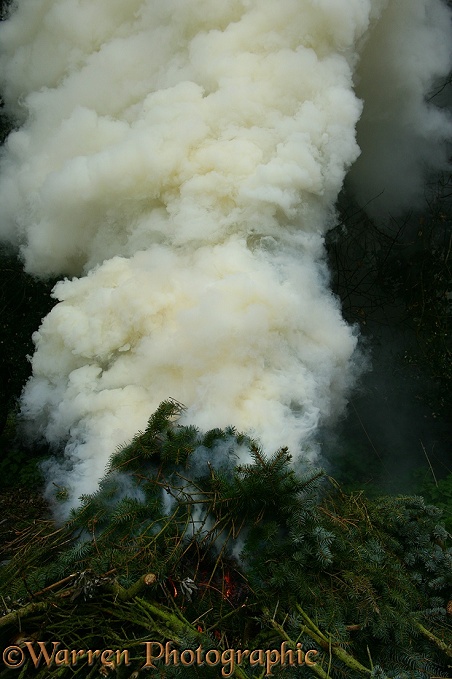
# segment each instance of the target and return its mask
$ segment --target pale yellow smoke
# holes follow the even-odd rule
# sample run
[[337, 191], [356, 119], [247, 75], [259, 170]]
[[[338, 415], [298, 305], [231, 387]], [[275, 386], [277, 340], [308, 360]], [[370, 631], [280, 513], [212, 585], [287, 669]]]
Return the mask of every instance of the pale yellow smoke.
[[[49, 466], [49, 488], [54, 481], [70, 488], [70, 506], [82, 492], [93, 491], [111, 452], [143, 426], [160, 401], [171, 396], [187, 405], [186, 419], [204, 429], [231, 424], [260, 438], [267, 451], [287, 444], [295, 455], [315, 456], [312, 441], [319, 426], [342, 411], [350, 381], [357, 334], [343, 322], [337, 302], [330, 293], [324, 262], [323, 236], [334, 221], [334, 204], [348, 168], [360, 154], [354, 132], [363, 106], [353, 90], [360, 51], [387, 8], [388, 0], [126, 0], [22, 0], [1, 29], [5, 98], [23, 126], [9, 137], [3, 156], [0, 190], [0, 220], [3, 237], [19, 245], [28, 271], [36, 274], [77, 276], [57, 284], [54, 293], [59, 302], [36, 333], [33, 375], [23, 394], [22, 408], [34, 431], [65, 450], [65, 459]], [[440, 0], [412, 0], [412, 7], [440, 7]]]

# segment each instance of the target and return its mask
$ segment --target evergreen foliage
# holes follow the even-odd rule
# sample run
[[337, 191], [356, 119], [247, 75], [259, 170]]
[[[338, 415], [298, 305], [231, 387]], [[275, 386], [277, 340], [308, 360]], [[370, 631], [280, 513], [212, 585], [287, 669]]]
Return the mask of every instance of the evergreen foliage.
[[[0, 591], [4, 609], [0, 624], [4, 647], [20, 629], [22, 642], [59, 640], [67, 649], [129, 649], [130, 665], [102, 666], [99, 660], [89, 665], [86, 657], [75, 666], [42, 664], [34, 676], [98, 676], [99, 671], [119, 677], [146, 676], [144, 642], [172, 643], [175, 649], [266, 649], [279, 649], [284, 641], [289, 649], [317, 650], [316, 665], [250, 665], [249, 659], [229, 670], [242, 679], [272, 674], [293, 677], [405, 678], [449, 677], [452, 663], [452, 626], [451, 621], [452, 555], [438, 509], [427, 505], [421, 497], [384, 497], [368, 500], [360, 493], [346, 493], [320, 470], [310, 468], [299, 474], [290, 464], [290, 454], [284, 447], [268, 458], [254, 441], [230, 428], [203, 433], [177, 422], [183, 407], [174, 401], [166, 401], [151, 418], [147, 428], [113, 456], [97, 492], [82, 498], [81, 505], [58, 530], [51, 522], [39, 522], [22, 533], [9, 545], [10, 559], [0, 570]], [[168, 665], [156, 662], [156, 676], [221, 677], [221, 667]], [[33, 663], [27, 654], [21, 677], [32, 671]], [[2, 670], [0, 676], [9, 676], [14, 670]]]
[[446, 530], [452, 534], [452, 473], [448, 474], [445, 478], [441, 479], [432, 478], [430, 470], [428, 474], [422, 474], [418, 475], [417, 492], [424, 497], [427, 502], [432, 504], [442, 510], [444, 523]]

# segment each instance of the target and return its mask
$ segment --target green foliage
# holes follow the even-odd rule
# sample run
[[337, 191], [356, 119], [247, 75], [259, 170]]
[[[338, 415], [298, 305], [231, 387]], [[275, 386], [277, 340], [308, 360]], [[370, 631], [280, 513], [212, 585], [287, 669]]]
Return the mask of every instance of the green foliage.
[[16, 438], [17, 416], [15, 410], [9, 412], [4, 429], [0, 436], [1, 457], [0, 458], [0, 490], [10, 490], [19, 487], [24, 487], [37, 490], [41, 488], [43, 481], [42, 472], [39, 465], [43, 458], [38, 456], [31, 457], [29, 451], [24, 449], [19, 443]]
[[445, 527], [449, 534], [449, 539], [452, 535], [452, 473], [440, 480], [433, 479], [430, 472], [418, 476], [417, 484], [416, 485], [418, 494], [423, 496], [426, 502], [439, 508], [442, 512], [442, 517]]
[[[369, 500], [361, 493], [346, 493], [320, 470], [307, 468], [303, 474], [294, 471], [286, 448], [267, 457], [255, 442], [231, 429], [201, 433], [196, 428], [177, 424], [183, 406], [168, 400], [151, 417], [147, 429], [114, 455], [97, 492], [87, 496], [57, 532], [48, 523], [17, 541], [15, 557], [0, 569], [0, 590], [8, 607], [26, 620], [28, 633], [42, 640], [59, 638], [68, 648], [120, 648], [137, 649], [133, 667], [138, 670], [144, 659], [138, 645], [145, 640], [172, 641], [178, 648], [278, 648], [284, 640], [293, 650], [298, 642], [319, 652], [315, 668], [285, 667], [285, 676], [356, 677], [445, 676], [452, 652], [452, 629], [446, 610], [452, 584], [452, 553], [445, 545], [446, 533], [439, 521], [439, 510], [426, 504], [421, 497], [382, 497]], [[6, 611], [0, 623], [7, 637], [17, 625], [17, 616]], [[241, 679], [261, 675], [263, 669], [245, 664], [235, 672]], [[183, 676], [219, 676], [206, 667], [183, 668]], [[176, 676], [182, 667], [161, 668], [165, 677]], [[86, 665], [79, 668], [78, 677], [90, 676]], [[59, 667], [62, 677], [73, 671]], [[274, 666], [273, 673], [279, 675], [283, 669]], [[116, 677], [126, 676], [117, 668]], [[36, 603], [43, 607], [38, 616]]]
[[0, 489], [10, 489], [15, 487], [38, 488], [42, 486], [43, 479], [42, 472], [39, 466], [39, 458], [30, 458], [28, 453], [19, 447], [9, 449], [0, 461]]

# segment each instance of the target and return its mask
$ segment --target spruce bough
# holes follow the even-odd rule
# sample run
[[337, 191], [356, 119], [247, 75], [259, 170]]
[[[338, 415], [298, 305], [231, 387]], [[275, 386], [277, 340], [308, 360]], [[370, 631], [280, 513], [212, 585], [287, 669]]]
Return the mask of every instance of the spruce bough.
[[[288, 450], [283, 447], [268, 458], [256, 442], [230, 428], [203, 433], [177, 422], [183, 406], [171, 400], [162, 403], [143, 432], [114, 454], [97, 493], [84, 497], [65, 525], [57, 530], [51, 522], [41, 522], [18, 536], [10, 548], [12, 558], [0, 570], [0, 591], [4, 608], [0, 628], [4, 648], [19, 629], [26, 642], [58, 640], [68, 649], [129, 649], [131, 665], [89, 665], [83, 655], [76, 666], [40, 666], [34, 676], [98, 676], [99, 671], [117, 677], [146, 676], [144, 644], [149, 640], [182, 649], [279, 649], [282, 643], [295, 652], [297, 648], [317, 650], [316, 665], [273, 666], [270, 673], [287, 677], [424, 679], [449, 675], [452, 662], [452, 619], [446, 610], [451, 597], [452, 553], [437, 508], [426, 505], [421, 497], [385, 497], [369, 500], [361, 493], [347, 494], [320, 469], [294, 470]], [[219, 667], [156, 664], [155, 676], [214, 677], [221, 675]], [[263, 676], [268, 668], [249, 664], [247, 658], [231, 672], [241, 679]], [[27, 677], [33, 666], [28, 656], [21, 672]], [[0, 675], [9, 676], [14, 670], [2, 669]], [[246, 452], [248, 464], [237, 464]]]

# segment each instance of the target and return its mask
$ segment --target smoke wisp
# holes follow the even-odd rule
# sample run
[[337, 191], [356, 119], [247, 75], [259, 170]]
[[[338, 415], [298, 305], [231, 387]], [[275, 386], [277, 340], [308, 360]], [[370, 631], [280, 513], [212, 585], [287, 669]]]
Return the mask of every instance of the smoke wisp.
[[[0, 203], [0, 237], [19, 246], [27, 271], [40, 276], [65, 275], [52, 292], [58, 302], [36, 334], [32, 376], [22, 395], [22, 412], [33, 434], [64, 450], [64, 457], [48, 465], [49, 490], [54, 482], [69, 488], [68, 508], [94, 489], [113, 450], [141, 428], [161, 401], [171, 396], [188, 406], [183, 419], [204, 429], [233, 425], [259, 439], [268, 451], [287, 444], [294, 455], [315, 459], [317, 428], [341, 412], [355, 375], [357, 332], [343, 321], [339, 305], [329, 290], [322, 238], [334, 222], [334, 205], [348, 170], [360, 154], [355, 131], [364, 106], [355, 89], [358, 79], [370, 132], [383, 150], [379, 178], [391, 167], [391, 197], [399, 187], [404, 202], [408, 194], [396, 177], [411, 159], [400, 161], [405, 147], [401, 140], [396, 160], [386, 151], [407, 126], [426, 141], [415, 160], [416, 177], [421, 176], [432, 147], [451, 132], [446, 116], [424, 102], [433, 79], [450, 68], [450, 45], [438, 50], [450, 37], [450, 15], [441, 0], [233, 0], [224, 4], [213, 0], [20, 0], [0, 29], [2, 83], [6, 104], [21, 125], [8, 138], [1, 156]], [[363, 159], [362, 188], [377, 191], [372, 147]], [[394, 98], [389, 103], [384, 65], [374, 72], [381, 54], [389, 61]], [[372, 132], [379, 100], [387, 109], [380, 137]], [[395, 104], [405, 101], [401, 118]], [[387, 40], [401, 48], [387, 51]]]

